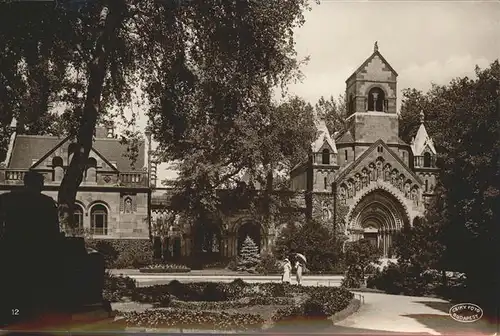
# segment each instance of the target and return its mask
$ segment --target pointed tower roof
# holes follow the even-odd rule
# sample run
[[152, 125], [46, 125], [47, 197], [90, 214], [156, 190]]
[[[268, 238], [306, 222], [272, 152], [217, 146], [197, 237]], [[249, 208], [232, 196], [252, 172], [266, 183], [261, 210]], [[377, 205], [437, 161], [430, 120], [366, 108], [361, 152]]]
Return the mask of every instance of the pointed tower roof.
[[323, 146], [326, 141], [330, 147], [333, 153], [337, 153], [337, 150], [336, 145], [334, 140], [331, 136], [329, 131], [326, 125], [326, 123], [323, 117], [319, 118], [316, 118], [315, 124], [319, 134], [318, 135], [317, 139], [313, 142], [311, 147], [313, 152], [319, 152]]
[[429, 136], [426, 130], [425, 125], [425, 116], [423, 111], [421, 111], [420, 116], [420, 125], [416, 135], [412, 140], [411, 145], [412, 151], [415, 156], [420, 156], [423, 152], [428, 146], [432, 154], [437, 154], [432, 140]]
[[390, 70], [397, 78], [398, 74], [392, 67], [382, 55], [379, 51], [378, 42], [377, 40], [374, 44], [374, 46], [373, 53], [358, 67], [346, 81], [347, 82], [353, 77], [355, 77], [359, 72], [363, 71], [368, 64], [376, 57], [378, 56], [380, 59], [389, 70]]

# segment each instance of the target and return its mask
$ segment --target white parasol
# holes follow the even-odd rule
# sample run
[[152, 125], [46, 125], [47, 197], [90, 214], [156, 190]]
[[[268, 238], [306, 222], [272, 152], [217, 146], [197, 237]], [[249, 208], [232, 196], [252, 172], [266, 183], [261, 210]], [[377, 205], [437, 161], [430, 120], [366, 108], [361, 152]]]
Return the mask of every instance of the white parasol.
[[307, 259], [306, 258], [303, 254], [297, 253], [295, 254], [305, 262], [303, 263], [307, 263]]

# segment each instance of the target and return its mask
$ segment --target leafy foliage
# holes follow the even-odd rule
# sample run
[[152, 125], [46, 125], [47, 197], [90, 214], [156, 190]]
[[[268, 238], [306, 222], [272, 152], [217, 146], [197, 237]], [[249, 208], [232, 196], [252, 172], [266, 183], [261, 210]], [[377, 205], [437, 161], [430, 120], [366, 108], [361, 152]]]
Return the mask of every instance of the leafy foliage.
[[241, 271], [252, 272], [252, 273], [256, 271], [256, 267], [260, 264], [260, 255], [258, 247], [251, 238], [247, 236], [244, 242], [239, 254], [237, 270]]
[[282, 268], [279, 261], [278, 260], [273, 254], [267, 253], [265, 253], [261, 255], [261, 259], [259, 264], [256, 269], [257, 273], [266, 275], [271, 274], [279, 274], [282, 272]]
[[[483, 267], [484, 264], [495, 264], [496, 248], [498, 244], [498, 200], [500, 193], [497, 182], [500, 174], [499, 155], [500, 138], [498, 134], [500, 127], [500, 121], [498, 117], [500, 84], [500, 64], [498, 59], [485, 69], [476, 68], [476, 78], [458, 78], [443, 86], [434, 85], [430, 91], [425, 94], [414, 91], [404, 99], [401, 116], [404, 123], [403, 128], [409, 137], [415, 128], [415, 114], [420, 104], [425, 107], [426, 125], [428, 131], [433, 137], [438, 151], [440, 172], [439, 178], [441, 184], [435, 209], [427, 214], [429, 226], [435, 225], [441, 232], [439, 241], [444, 247], [444, 252], [440, 260], [442, 269], [464, 272], [467, 277], [467, 284], [469, 299], [478, 304], [485, 310], [494, 311], [490, 295], [496, 291], [495, 280], [497, 276], [493, 268]], [[424, 263], [418, 258], [416, 263]]]
[[115, 269], [138, 268], [148, 265], [152, 262], [152, 246], [150, 240], [131, 240], [109, 239], [104, 240], [96, 239], [86, 239], [86, 245], [97, 250], [103, 255], [106, 262], [106, 267], [109, 269], [117, 268]]
[[377, 263], [382, 254], [380, 249], [375, 246], [368, 240], [364, 239], [360, 239], [360, 240], [346, 244], [345, 259], [347, 267], [347, 272], [341, 284], [344, 287], [354, 288], [358, 287], [364, 282], [367, 268], [373, 263]]
[[334, 234], [329, 230], [316, 221], [311, 221], [311, 223], [299, 225], [301, 223], [291, 224], [282, 230], [276, 241], [274, 248], [274, 252], [277, 258], [281, 260], [288, 257], [294, 253], [303, 253], [307, 258], [307, 268], [312, 272], [324, 273], [342, 270], [343, 261], [341, 253], [341, 243], [335, 240]]
[[[289, 80], [297, 77], [299, 64], [294, 51], [293, 28], [304, 23], [303, 10], [308, 8], [308, 0], [257, 2], [248, 0], [235, 2], [198, 0], [177, 2], [146, 0], [116, 0], [118, 1], [80, 2], [78, 6], [55, 6], [51, 3], [2, 2], [0, 22], [3, 34], [0, 40], [0, 57], [3, 65], [0, 80], [1, 110], [10, 112], [1, 118], [0, 135], [6, 135], [6, 128], [15, 113], [30, 131], [49, 130], [52, 124], [74, 135], [82, 150], [75, 153], [62, 181], [58, 199], [62, 221], [71, 229], [76, 191], [82, 180], [84, 167], [91, 148], [96, 124], [121, 117], [126, 126], [133, 126], [136, 120], [134, 112], [131, 118], [125, 118], [125, 108], [131, 105], [134, 98], [151, 106], [148, 112], [154, 137], [161, 143], [160, 159], [169, 159], [188, 156], [181, 168], [184, 183], [181, 189], [194, 198], [193, 203], [204, 209], [214, 205], [213, 189], [226, 182], [244, 167], [272, 171], [270, 165], [293, 152], [304, 135], [311, 132], [305, 106], [294, 115], [294, 110], [288, 109], [292, 116], [287, 123], [281, 119], [280, 108], [271, 104], [271, 96], [276, 85], [284, 88]], [[136, 149], [138, 132], [126, 127], [124, 141]], [[295, 140], [281, 142], [272, 148], [262, 146], [266, 137]], [[63, 111], [56, 124], [53, 114], [48, 112], [56, 103]], [[143, 88], [144, 96], [137, 96], [136, 88]], [[131, 151], [130, 156], [136, 158], [136, 151]], [[6, 136], [1, 136], [4, 149]]]
[[336, 99], [331, 95], [327, 100], [325, 97], [321, 97], [315, 105], [315, 109], [316, 113], [320, 118], [324, 118], [325, 122], [330, 133], [334, 138], [335, 133], [343, 133], [346, 129], [345, 119], [347, 115], [345, 96], [341, 95]]

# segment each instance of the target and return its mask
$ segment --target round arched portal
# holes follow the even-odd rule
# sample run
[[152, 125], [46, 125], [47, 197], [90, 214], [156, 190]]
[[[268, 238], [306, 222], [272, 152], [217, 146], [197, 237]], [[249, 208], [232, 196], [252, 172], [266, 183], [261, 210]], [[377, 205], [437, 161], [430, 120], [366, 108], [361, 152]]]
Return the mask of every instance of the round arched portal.
[[383, 252], [383, 257], [391, 257], [391, 250], [393, 235], [403, 227], [409, 225], [409, 219], [408, 212], [404, 204], [395, 196], [385, 190], [380, 189], [376, 189], [364, 195], [355, 206], [350, 216], [349, 223], [350, 233], [356, 236], [357, 239], [364, 238], [368, 240], [374, 245], [380, 248]]
[[243, 223], [238, 227], [237, 232], [237, 254], [241, 251], [243, 244], [248, 235], [257, 246], [260, 252], [262, 245], [262, 230], [260, 226], [256, 222], [248, 221]]

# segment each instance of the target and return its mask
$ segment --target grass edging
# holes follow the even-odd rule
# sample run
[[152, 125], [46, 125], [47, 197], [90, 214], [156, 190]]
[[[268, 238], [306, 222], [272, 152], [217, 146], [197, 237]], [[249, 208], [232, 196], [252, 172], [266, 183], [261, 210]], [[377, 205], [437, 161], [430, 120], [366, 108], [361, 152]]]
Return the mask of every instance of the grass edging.
[[345, 319], [351, 315], [358, 311], [361, 306], [361, 302], [359, 299], [353, 298], [350, 302], [346, 308], [336, 313], [330, 317], [330, 321], [331, 320], [333, 324], [337, 323]]

